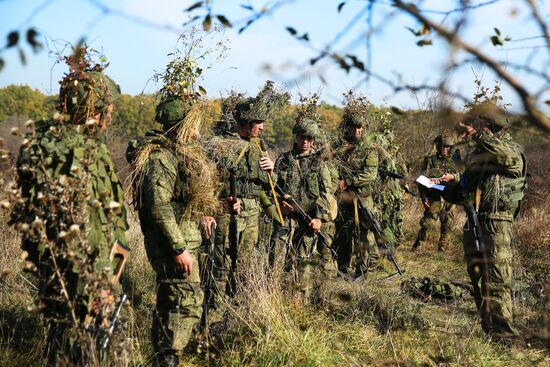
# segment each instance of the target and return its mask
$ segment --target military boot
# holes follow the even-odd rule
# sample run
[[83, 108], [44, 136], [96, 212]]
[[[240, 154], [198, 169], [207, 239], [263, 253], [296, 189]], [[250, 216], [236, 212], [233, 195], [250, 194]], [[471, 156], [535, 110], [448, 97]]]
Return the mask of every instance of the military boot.
[[440, 251], [444, 251], [445, 248], [448, 247], [449, 243], [448, 237], [446, 233], [441, 233], [438, 244], [437, 250]]
[[161, 367], [177, 367], [179, 364], [179, 358], [177, 354], [164, 354], [159, 357], [159, 361], [158, 366]]

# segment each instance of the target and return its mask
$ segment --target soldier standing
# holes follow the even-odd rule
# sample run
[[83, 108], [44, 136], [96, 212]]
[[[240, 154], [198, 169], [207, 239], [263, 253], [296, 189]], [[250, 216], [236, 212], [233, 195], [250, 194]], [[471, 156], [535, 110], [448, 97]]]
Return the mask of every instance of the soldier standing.
[[38, 307], [48, 327], [46, 345], [46, 364], [50, 366], [71, 365], [89, 365], [101, 359], [97, 336], [116, 309], [115, 286], [111, 282], [115, 265], [109, 255], [114, 243], [124, 243], [127, 225], [122, 186], [104, 141], [104, 131], [110, 124], [115, 99], [120, 95], [120, 89], [114, 81], [102, 73], [99, 65], [92, 66], [84, 48], [66, 59], [72, 68], [61, 82], [59, 113], [53, 119], [36, 122], [23, 141], [17, 163], [19, 197], [12, 213], [12, 222], [22, 233], [23, 240], [22, 247], [27, 257], [26, 269], [36, 274], [39, 282]]
[[341, 143], [335, 152], [335, 162], [339, 171], [339, 198], [338, 215], [335, 221], [336, 231], [334, 243], [338, 256], [338, 266], [339, 274], [345, 275], [349, 273], [352, 256], [355, 253], [355, 276], [361, 276], [369, 267], [374, 266], [379, 258], [378, 250], [374, 234], [370, 231], [361, 230], [360, 219], [358, 213], [358, 201], [375, 213], [372, 195], [374, 190], [378, 188], [378, 152], [366, 138], [365, 130], [368, 126], [368, 111], [369, 105], [365, 98], [355, 98], [350, 92], [344, 114], [342, 124], [344, 135]]
[[[438, 218], [440, 222], [440, 235], [437, 250], [442, 251], [448, 244], [448, 231], [449, 223], [454, 205], [445, 201], [441, 196], [441, 192], [436, 190], [428, 190], [419, 185], [419, 190], [424, 210], [424, 214], [420, 221], [420, 229], [412, 248], [414, 251], [427, 240], [429, 228], [434, 226]], [[456, 155], [450, 153], [454, 143], [449, 136], [440, 135], [435, 138], [433, 143], [434, 147], [431, 153], [425, 157], [422, 169], [428, 177], [432, 177], [437, 178], [441, 177], [444, 183], [459, 181], [459, 175], [455, 161]], [[443, 177], [441, 176], [445, 173], [448, 173]]]
[[213, 216], [218, 208], [217, 192], [218, 186], [215, 165], [209, 161], [202, 147], [198, 142], [199, 134], [208, 112], [207, 103], [175, 96], [164, 99], [157, 107], [156, 120], [163, 125], [163, 131], [151, 131], [130, 158], [133, 164], [134, 202], [138, 210], [148, 258], [156, 274], [156, 305], [153, 315], [152, 334], [153, 346], [159, 366], [178, 366], [180, 353], [190, 341], [193, 330], [200, 320], [203, 297], [198, 266], [198, 255], [202, 239], [200, 226], [207, 238], [211, 236], [215, 222]]
[[[226, 100], [224, 121], [233, 125], [208, 141], [209, 156], [217, 163], [222, 187], [220, 195], [221, 201], [227, 203], [226, 207], [230, 211], [217, 218], [216, 241], [218, 277], [217, 281], [218, 298], [225, 286], [227, 296], [231, 297], [235, 294], [237, 285], [248, 261], [253, 257], [259, 236], [259, 222], [262, 209], [260, 198], [272, 192], [270, 181], [274, 163], [266, 154], [264, 145], [260, 138], [267, 120], [277, 97], [272, 83], [268, 82], [256, 98], [243, 98], [237, 94]], [[231, 195], [231, 180], [235, 185], [235, 196]], [[223, 310], [223, 305], [217, 300], [215, 307]], [[286, 103], [287, 96], [282, 96]], [[230, 226], [232, 220], [234, 225]]]
[[[332, 231], [321, 232], [323, 228], [323, 224], [327, 225], [334, 219], [334, 215], [331, 211], [330, 203], [335, 201], [332, 195], [331, 173], [321, 150], [317, 150], [315, 143], [321, 134], [319, 125], [315, 120], [305, 119], [295, 125], [292, 131], [296, 140], [292, 150], [281, 155], [276, 159], [275, 168], [277, 175], [277, 186], [289, 197], [282, 197], [280, 201], [285, 220], [285, 226], [289, 231], [278, 239], [286, 244], [285, 270], [292, 272], [295, 281], [298, 285], [306, 300], [313, 286], [314, 270], [321, 267], [323, 251], [318, 253], [318, 241], [325, 241], [321, 246], [330, 246], [332, 241]], [[288, 198], [294, 199], [301, 207], [294, 207]], [[300, 215], [299, 210], [303, 210], [310, 220]]]
[[469, 132], [475, 145], [468, 157], [465, 170], [459, 182], [448, 185], [443, 192], [447, 200], [463, 204], [468, 210], [468, 221], [464, 228], [464, 248], [468, 273], [472, 282], [476, 304], [481, 316], [481, 322], [483, 330], [494, 337], [508, 343], [516, 339], [518, 335], [513, 325], [512, 300], [512, 248], [511, 250], [513, 220], [517, 215], [525, 187], [526, 167], [525, 158], [520, 145], [516, 143], [506, 130], [507, 121], [503, 112], [493, 102], [486, 102], [471, 107], [462, 124]]

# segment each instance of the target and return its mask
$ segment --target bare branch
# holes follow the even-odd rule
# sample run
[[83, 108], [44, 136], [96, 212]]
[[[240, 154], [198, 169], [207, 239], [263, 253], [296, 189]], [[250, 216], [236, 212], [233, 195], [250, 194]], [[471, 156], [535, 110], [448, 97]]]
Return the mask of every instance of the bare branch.
[[542, 18], [534, 1], [532, 0], [526, 0], [530, 7], [532, 12], [532, 14], [542, 31], [546, 40], [546, 44], [548, 48], [548, 49], [550, 53], [550, 34], [548, 28], [546, 24]]
[[542, 111], [536, 107], [536, 99], [526, 89], [522, 84], [518, 81], [501, 65], [495, 60], [490, 57], [477, 48], [465, 42], [457, 35], [450, 32], [435, 22], [423, 15], [415, 5], [404, 2], [400, 0], [394, 0], [393, 5], [411, 15], [419, 21], [428, 25], [450, 44], [467, 52], [489, 67], [500, 77], [515, 90], [521, 100], [529, 121], [544, 130], [550, 133], [550, 118]]

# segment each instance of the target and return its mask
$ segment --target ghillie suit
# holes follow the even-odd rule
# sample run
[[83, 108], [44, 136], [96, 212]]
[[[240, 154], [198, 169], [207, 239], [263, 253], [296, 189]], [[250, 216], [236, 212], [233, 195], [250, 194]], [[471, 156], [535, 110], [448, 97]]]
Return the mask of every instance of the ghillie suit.
[[[156, 306], [153, 314], [152, 337], [155, 354], [160, 366], [177, 365], [179, 355], [190, 341], [194, 329], [200, 320], [203, 298], [198, 260], [200, 255], [202, 238], [199, 226], [202, 216], [214, 216], [220, 207], [217, 195], [219, 184], [215, 165], [209, 160], [198, 138], [203, 127], [208, 126], [209, 106], [208, 102], [175, 97], [165, 99], [158, 105], [156, 120], [164, 125], [164, 131], [151, 131], [140, 141], [130, 142], [127, 156], [133, 167], [131, 174], [134, 206], [138, 210], [147, 256], [156, 274]], [[189, 275], [176, 267], [175, 257], [188, 250], [193, 260], [194, 268]]]
[[[412, 249], [417, 249], [421, 244], [427, 240], [430, 227], [433, 227], [439, 218], [440, 224], [440, 235], [438, 243], [438, 250], [441, 251], [448, 245], [448, 237], [449, 223], [453, 216], [453, 211], [454, 205], [445, 201], [441, 196], [440, 191], [434, 190], [428, 190], [419, 184], [419, 191], [424, 207], [424, 214], [420, 221], [420, 229]], [[422, 169], [425, 175], [432, 178], [437, 178], [446, 173], [452, 173], [454, 177], [451, 182], [457, 182], [460, 177], [457, 167], [456, 156], [451, 152], [451, 148], [455, 145], [453, 140], [448, 136], [439, 135], [434, 139], [432, 151], [425, 157]], [[448, 153], [444, 154], [444, 149], [449, 149]]]
[[23, 139], [17, 164], [19, 190], [10, 221], [22, 233], [23, 241], [22, 245], [27, 261], [26, 269], [37, 275], [39, 282], [38, 307], [48, 327], [46, 346], [46, 364], [54, 366], [67, 365], [88, 365], [106, 360], [98, 348], [98, 337], [106, 328], [115, 308], [114, 286], [111, 282], [115, 265], [109, 255], [115, 240], [124, 244], [127, 225], [122, 187], [101, 133], [109, 121], [111, 106], [120, 93], [118, 86], [109, 78], [100, 72], [97, 65], [92, 68], [84, 58], [86, 51], [68, 59], [72, 69], [61, 82], [60, 102], [59, 109], [63, 112], [52, 119], [36, 122]]
[[[225, 202], [231, 196], [232, 182], [234, 180], [235, 200], [240, 201], [241, 209], [239, 214], [225, 213], [216, 218], [218, 225], [216, 232], [216, 250], [218, 251], [216, 263], [219, 272], [217, 289], [221, 290], [225, 288], [225, 297], [233, 297], [243, 281], [242, 272], [248, 268], [247, 262], [251, 261], [253, 256], [265, 255], [256, 250], [259, 238], [260, 213], [264, 210], [274, 216], [279, 217], [270, 199], [273, 197], [269, 174], [260, 168], [260, 159], [266, 155], [265, 146], [259, 137], [249, 137], [240, 135], [237, 131], [250, 129], [256, 124], [267, 122], [274, 110], [288, 103], [289, 95], [278, 90], [269, 80], [255, 98], [245, 98], [240, 94], [232, 93], [223, 103], [223, 123], [219, 124], [218, 134], [211, 138], [206, 145], [210, 156], [217, 164], [219, 176], [222, 183], [222, 189], [220, 193], [220, 200]], [[221, 302], [216, 301], [216, 307], [221, 311], [224, 307]], [[218, 294], [218, 298], [224, 295]]]
[[362, 275], [368, 267], [375, 266], [379, 256], [376, 241], [372, 232], [361, 229], [358, 211], [358, 201], [378, 216], [379, 213], [375, 210], [373, 199], [373, 192], [379, 189], [379, 156], [378, 151], [369, 140], [365, 133], [355, 139], [349, 135], [349, 129], [360, 128], [365, 128], [369, 122], [371, 105], [364, 97], [356, 97], [351, 91], [345, 95], [347, 100], [341, 126], [345, 134], [340, 143], [334, 150], [334, 162], [339, 172], [339, 178], [347, 183], [347, 188], [338, 193], [338, 215], [335, 221], [336, 233], [334, 240], [334, 246], [338, 254], [338, 269], [340, 274], [348, 274], [353, 254], [355, 257], [355, 272], [356, 276]]
[[[298, 112], [292, 132], [296, 138], [308, 139], [313, 141], [312, 146], [308, 152], [301, 152], [295, 142], [293, 149], [277, 157], [274, 170], [277, 175], [277, 184], [282, 191], [297, 202], [305, 213], [311, 218], [321, 220], [321, 236], [314, 232], [310, 227], [311, 223], [301, 217], [298, 213], [298, 208], [288, 209], [283, 212], [285, 220], [283, 225], [277, 224], [274, 229], [271, 244], [271, 259], [277, 258], [278, 252], [286, 251], [284, 270], [292, 274], [294, 283], [307, 299], [316, 280], [315, 271], [324, 270], [324, 264], [330, 260], [331, 256], [328, 247], [332, 245], [332, 241], [334, 234], [334, 226], [333, 221], [336, 216], [337, 206], [336, 201], [333, 195], [336, 184], [333, 180], [331, 170], [322, 147], [318, 147], [316, 141], [322, 139], [322, 130], [315, 110], [317, 98], [302, 99], [303, 103]], [[279, 201], [291, 205], [283, 196]]]
[[405, 190], [400, 184], [399, 180], [390, 176], [389, 174], [407, 175], [407, 168], [403, 157], [395, 140], [391, 118], [391, 112], [384, 113], [378, 112], [373, 114], [373, 119], [376, 127], [371, 134], [369, 133], [367, 138], [378, 151], [379, 157], [380, 190], [376, 190], [373, 196], [373, 200], [381, 216], [380, 224], [384, 230], [385, 240], [392, 249], [399, 246], [404, 238], [403, 232], [404, 196]]
[[493, 102], [485, 102], [472, 106], [462, 122], [475, 128], [478, 134], [473, 137], [474, 149], [469, 154], [465, 170], [461, 176], [460, 182], [449, 184], [443, 192], [445, 200], [463, 205], [467, 208], [468, 220], [464, 228], [464, 249], [468, 273], [472, 282], [476, 304], [481, 316], [481, 323], [483, 330], [497, 338], [514, 338], [518, 335], [513, 325], [512, 300], [512, 272], [513, 252], [511, 247], [513, 221], [518, 214], [526, 185], [526, 160], [521, 146], [517, 144], [506, 130], [507, 120], [503, 112]]

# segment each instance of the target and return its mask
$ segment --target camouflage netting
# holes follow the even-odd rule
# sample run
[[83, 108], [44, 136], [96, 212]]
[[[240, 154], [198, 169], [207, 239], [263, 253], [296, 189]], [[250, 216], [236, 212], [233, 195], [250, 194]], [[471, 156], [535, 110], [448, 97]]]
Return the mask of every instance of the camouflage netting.
[[464, 282], [449, 281], [433, 276], [427, 276], [421, 279], [413, 277], [401, 283], [401, 288], [404, 292], [409, 294], [414, 297], [419, 298], [424, 301], [430, 301], [434, 300], [441, 301], [447, 301], [464, 298], [469, 294], [468, 287]]
[[252, 98], [247, 98], [238, 102], [234, 107], [233, 114], [234, 119], [240, 124], [246, 124], [258, 121], [266, 121], [270, 119], [275, 110], [283, 107], [289, 103], [290, 95], [286, 92], [281, 91], [272, 81], [267, 81], [256, 97]]

